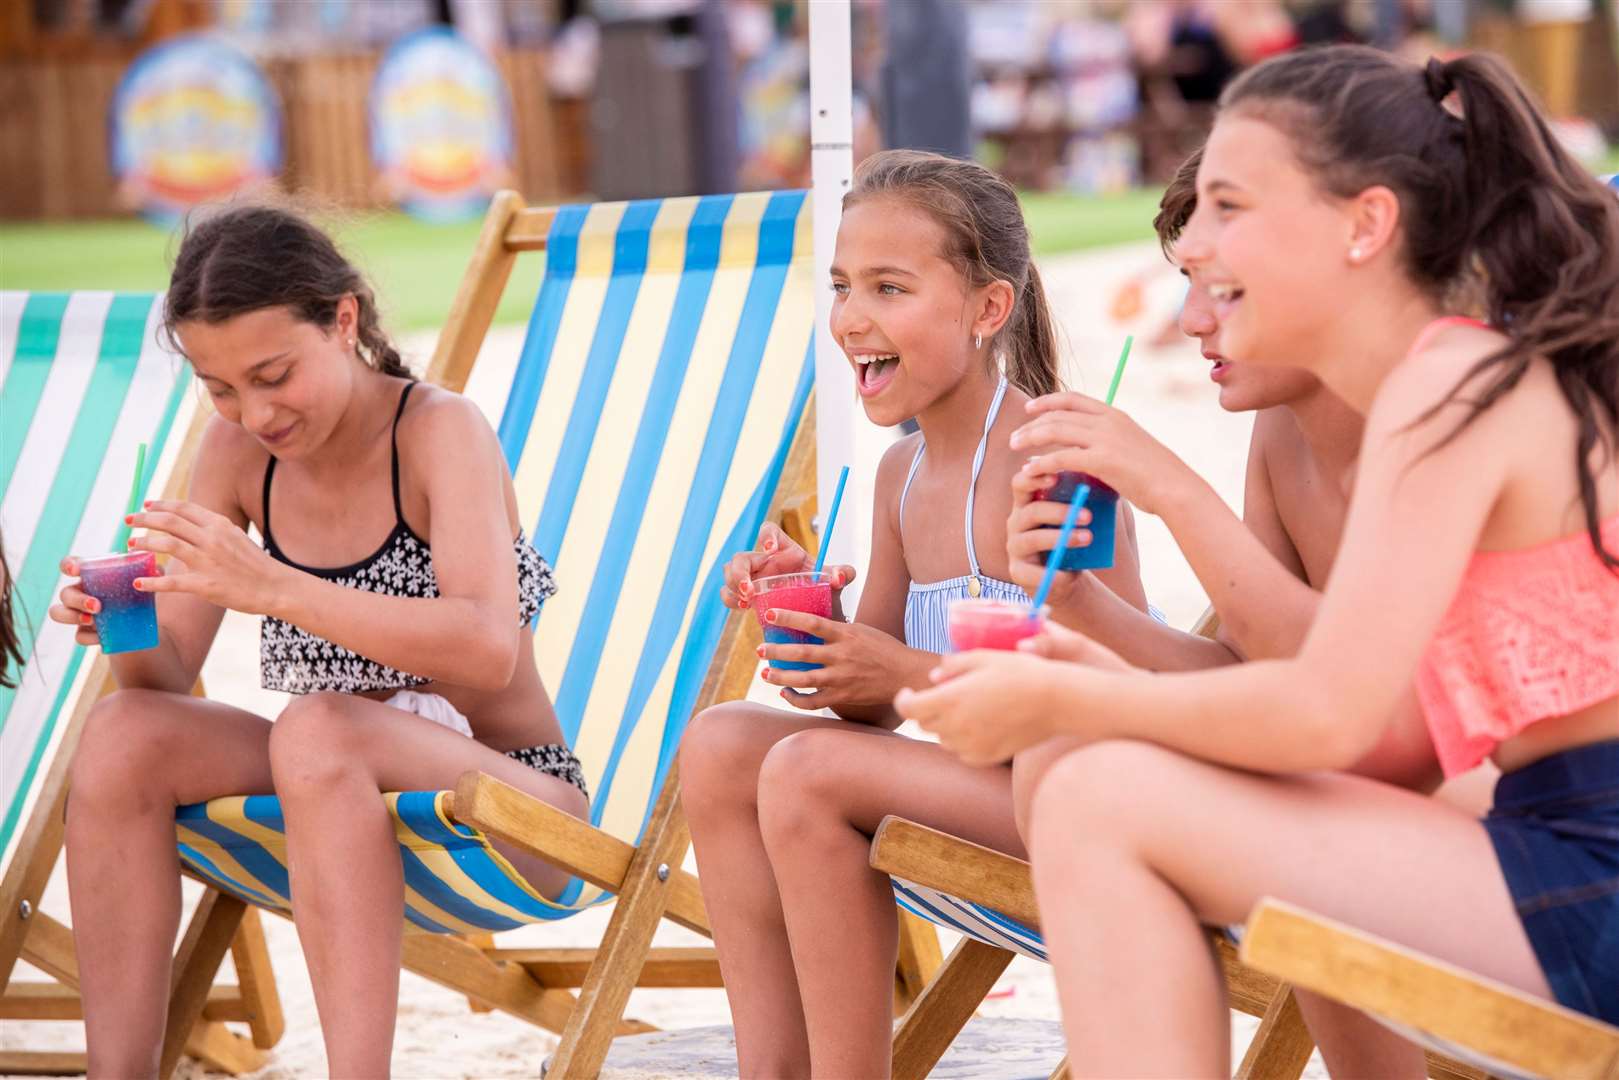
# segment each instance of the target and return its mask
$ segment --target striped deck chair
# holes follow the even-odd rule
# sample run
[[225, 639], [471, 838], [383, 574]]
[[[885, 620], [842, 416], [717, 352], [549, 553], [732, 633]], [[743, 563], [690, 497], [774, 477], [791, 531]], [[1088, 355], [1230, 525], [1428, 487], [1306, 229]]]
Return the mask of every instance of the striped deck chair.
[[[139, 442], [150, 444], [143, 490], [175, 497], [183, 492], [202, 418], [184, 361], [160, 347], [154, 329], [162, 306], [152, 294], [0, 292], [0, 532], [15, 585], [14, 609], [25, 662], [14, 689], [0, 688], [0, 976], [0, 1019], [77, 1019], [81, 1014], [70, 929], [38, 908], [60, 850], [68, 768], [84, 719], [99, 696], [113, 688], [106, 660], [75, 645], [71, 628], [47, 621], [46, 610], [63, 582], [57, 566], [64, 555], [115, 551], [128, 533], [121, 524]], [[282, 1031], [280, 1008], [259, 923], [241, 904], [209, 897], [197, 909], [178, 958], [175, 1000], [199, 996], [208, 1003], [207, 1019], [171, 1029], [176, 1057], [182, 1046], [217, 1069], [236, 1072], [257, 1068]], [[0, 1052], [0, 1073], [85, 1071], [84, 1054]], [[209, 988], [225, 948], [234, 949], [241, 986]], [[12, 981], [19, 957], [52, 976], [55, 982]], [[251, 1022], [251, 1042], [223, 1026], [226, 1019]]]
[[1285, 903], [1267, 898], [1257, 905], [1244, 934], [1240, 953], [1247, 964], [1359, 1009], [1416, 1043], [1500, 1080], [1619, 1080], [1619, 1028], [1602, 1022]]
[[[615, 1031], [648, 1030], [619, 1020], [632, 986], [721, 986], [711, 949], [648, 949], [659, 917], [708, 933], [697, 880], [679, 869], [689, 841], [676, 796], [675, 750], [690, 715], [711, 703], [745, 696], [756, 666], [757, 629], [747, 613], [728, 613], [717, 600], [722, 560], [751, 545], [762, 522], [813, 496], [811, 210], [803, 191], [529, 209], [509, 191], [495, 198], [428, 377], [472, 397], [501, 417], [498, 427], [529, 536], [555, 567], [561, 587], [536, 620], [536, 656], [568, 740], [584, 764], [593, 798], [589, 825], [473, 773], [454, 791], [390, 794], [408, 894], [405, 966], [492, 1007], [563, 1033], [551, 1075], [595, 1075]], [[182, 808], [177, 824], [182, 859], [191, 872], [243, 900], [285, 913], [290, 908], [278, 801], [252, 796]], [[473, 362], [518, 252], [546, 250], [546, 270], [515, 371], [473, 370]], [[619, 896], [600, 950], [497, 949], [478, 935], [566, 917]], [[489, 834], [514, 842], [578, 875], [555, 903], [532, 891], [486, 841]]]

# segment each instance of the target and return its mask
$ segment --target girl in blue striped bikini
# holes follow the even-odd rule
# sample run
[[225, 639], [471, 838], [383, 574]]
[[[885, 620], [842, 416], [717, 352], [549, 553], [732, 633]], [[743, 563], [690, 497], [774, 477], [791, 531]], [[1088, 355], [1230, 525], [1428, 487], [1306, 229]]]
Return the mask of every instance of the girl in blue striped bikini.
[[[682, 791], [735, 1026], [741, 1076], [881, 1076], [888, 1070], [896, 924], [890, 881], [867, 867], [870, 834], [885, 814], [903, 815], [1001, 850], [1022, 854], [1013, 815], [1009, 768], [967, 768], [931, 743], [896, 736], [892, 698], [902, 687], [922, 687], [946, 644], [946, 608], [953, 599], [976, 596], [1027, 602], [1025, 590], [1008, 580], [1005, 523], [1012, 509], [1010, 481], [1023, 462], [1008, 446], [1009, 434], [1026, 420], [1025, 402], [1059, 388], [1054, 334], [1015, 192], [980, 165], [929, 154], [894, 150], [866, 159], [845, 202], [831, 277], [835, 296], [830, 329], [854, 368], [863, 405], [872, 422], [889, 427], [915, 416], [921, 431], [896, 442], [878, 468], [870, 568], [856, 619], [845, 623], [836, 592], [855, 578], [851, 567], [835, 567], [832, 619], [775, 610], [774, 624], [823, 638], [822, 645], [765, 645], [761, 657], [822, 666], [817, 670], [768, 669], [764, 676], [797, 712], [735, 702], [709, 709], [694, 719], [681, 748]], [[737, 554], [727, 568], [724, 601], [732, 607], [748, 607], [757, 578], [810, 569], [808, 554], [768, 523], [754, 551]], [[1126, 600], [1145, 609], [1128, 513], [1114, 568], [1098, 575]]]

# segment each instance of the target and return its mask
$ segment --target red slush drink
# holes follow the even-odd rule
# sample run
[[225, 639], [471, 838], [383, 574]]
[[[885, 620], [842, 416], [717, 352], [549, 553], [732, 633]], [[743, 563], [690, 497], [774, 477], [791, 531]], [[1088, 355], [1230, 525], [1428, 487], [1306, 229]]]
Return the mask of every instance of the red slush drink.
[[948, 608], [948, 635], [954, 651], [961, 652], [979, 649], [1015, 650], [1020, 642], [1041, 632], [1044, 624], [1044, 610], [1036, 614], [1029, 606], [979, 598], [955, 600]]
[[[781, 609], [809, 614], [824, 618], [831, 619], [831, 575], [824, 572], [802, 572], [755, 579], [751, 584], [753, 592], [752, 606], [759, 621], [766, 642], [772, 644], [821, 645], [825, 642], [817, 636], [767, 623], [764, 616], [768, 609]], [[803, 671], [818, 669], [821, 664], [771, 659], [768, 666], [775, 669]]]

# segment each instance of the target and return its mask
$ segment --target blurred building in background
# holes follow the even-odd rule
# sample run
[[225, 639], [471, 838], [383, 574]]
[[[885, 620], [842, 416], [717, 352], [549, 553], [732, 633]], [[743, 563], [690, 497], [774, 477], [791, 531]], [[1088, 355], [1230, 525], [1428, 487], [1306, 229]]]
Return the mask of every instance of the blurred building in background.
[[[807, 7], [801, 0], [2, 0], [0, 12], [0, 218], [91, 217], [130, 212], [113, 174], [107, 116], [116, 88], [138, 56], [158, 43], [196, 32], [216, 36], [256, 64], [274, 95], [280, 122], [279, 186], [351, 207], [382, 207], [396, 197], [373, 153], [367, 99], [389, 46], [426, 27], [449, 27], [487, 55], [506, 94], [512, 138], [504, 176], [535, 202], [585, 197], [624, 198], [807, 184], [809, 163]], [[888, 144], [973, 154], [1026, 188], [1106, 192], [1162, 181], [1205, 134], [1219, 90], [1236, 72], [1278, 51], [1329, 41], [1367, 41], [1419, 57], [1477, 47], [1502, 52], [1534, 87], [1575, 151], [1595, 159], [1619, 139], [1619, 0], [917, 0], [853, 0], [856, 157]]]

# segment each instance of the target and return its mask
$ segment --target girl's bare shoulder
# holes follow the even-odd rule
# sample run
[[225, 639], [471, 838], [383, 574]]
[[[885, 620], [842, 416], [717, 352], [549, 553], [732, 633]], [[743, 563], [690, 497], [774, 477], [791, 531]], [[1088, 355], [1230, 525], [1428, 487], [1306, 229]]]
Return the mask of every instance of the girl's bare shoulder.
[[237, 519], [257, 517], [255, 507], [262, 501], [263, 477], [271, 455], [256, 438], [243, 427], [214, 413], [205, 425], [198, 447], [188, 496], [190, 500]]

